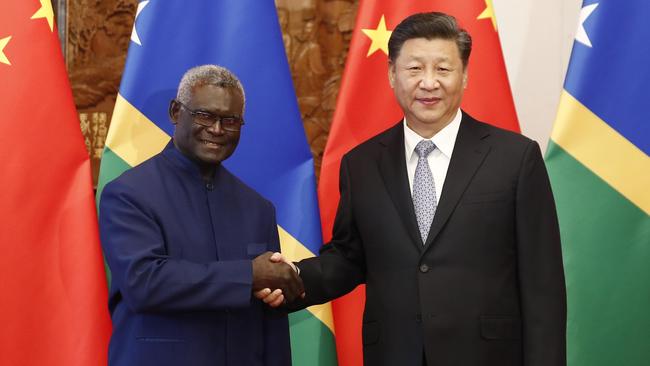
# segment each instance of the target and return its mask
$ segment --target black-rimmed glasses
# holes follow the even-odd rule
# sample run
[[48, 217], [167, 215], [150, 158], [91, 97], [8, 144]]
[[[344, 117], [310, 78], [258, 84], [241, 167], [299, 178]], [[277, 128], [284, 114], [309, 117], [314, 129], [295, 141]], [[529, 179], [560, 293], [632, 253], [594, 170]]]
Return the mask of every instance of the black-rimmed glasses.
[[204, 111], [191, 109], [181, 102], [176, 100], [178, 104], [187, 110], [193, 118], [193, 122], [204, 127], [212, 127], [215, 123], [219, 122], [222, 129], [233, 132], [239, 132], [244, 122], [243, 118], [236, 116], [220, 116]]

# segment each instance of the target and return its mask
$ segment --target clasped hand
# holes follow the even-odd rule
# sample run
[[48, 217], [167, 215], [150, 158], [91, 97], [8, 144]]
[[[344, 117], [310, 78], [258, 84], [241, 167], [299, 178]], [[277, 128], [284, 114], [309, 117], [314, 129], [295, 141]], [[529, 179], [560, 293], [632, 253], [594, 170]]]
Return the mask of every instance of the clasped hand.
[[255, 296], [271, 306], [276, 307], [285, 301], [292, 302], [298, 298], [304, 296], [304, 290], [303, 283], [291, 264], [285, 260], [279, 253], [266, 252], [252, 260], [253, 274], [253, 281], [252, 288], [255, 293]]

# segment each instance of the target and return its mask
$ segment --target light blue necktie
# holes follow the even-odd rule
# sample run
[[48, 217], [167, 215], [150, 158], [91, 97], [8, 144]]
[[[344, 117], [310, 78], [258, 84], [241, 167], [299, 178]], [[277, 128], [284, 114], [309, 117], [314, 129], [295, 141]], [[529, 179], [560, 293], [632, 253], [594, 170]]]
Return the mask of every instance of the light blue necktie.
[[415, 173], [413, 187], [413, 202], [420, 233], [423, 243], [425, 243], [437, 208], [437, 200], [434, 180], [428, 162], [427, 157], [436, 147], [432, 141], [428, 140], [422, 140], [417, 145], [415, 150], [418, 155], [418, 161]]

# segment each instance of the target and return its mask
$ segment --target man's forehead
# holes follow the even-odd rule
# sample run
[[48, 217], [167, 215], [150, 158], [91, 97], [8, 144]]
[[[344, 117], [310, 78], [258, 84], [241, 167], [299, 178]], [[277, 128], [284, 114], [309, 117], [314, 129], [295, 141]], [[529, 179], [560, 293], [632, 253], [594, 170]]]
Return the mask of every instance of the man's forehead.
[[455, 41], [450, 39], [440, 38], [426, 39], [428, 38], [413, 38], [404, 42], [399, 53], [398, 58], [415, 57], [431, 57], [432, 53], [436, 57], [440, 57], [453, 58], [460, 57], [460, 51]]
[[403, 62], [416, 61], [420, 61], [424, 62], [425, 61], [446, 62], [450, 62], [457, 59], [446, 54], [436, 54], [432, 55], [431, 53], [423, 52], [421, 53], [416, 53], [405, 55], [402, 59]]

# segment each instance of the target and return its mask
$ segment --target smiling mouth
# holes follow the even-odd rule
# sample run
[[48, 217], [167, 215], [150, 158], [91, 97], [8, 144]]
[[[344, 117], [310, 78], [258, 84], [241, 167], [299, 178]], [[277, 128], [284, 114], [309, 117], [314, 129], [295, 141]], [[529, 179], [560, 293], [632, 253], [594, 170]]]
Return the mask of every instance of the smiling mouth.
[[416, 100], [421, 103], [427, 105], [434, 105], [441, 101], [441, 98], [437, 98], [433, 97], [431, 98], [417, 98]]
[[205, 140], [202, 140], [203, 145], [208, 146], [206, 147], [217, 148], [221, 148], [222, 146], [222, 145], [217, 143]]

